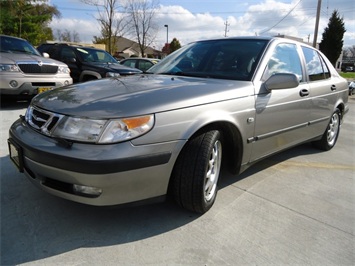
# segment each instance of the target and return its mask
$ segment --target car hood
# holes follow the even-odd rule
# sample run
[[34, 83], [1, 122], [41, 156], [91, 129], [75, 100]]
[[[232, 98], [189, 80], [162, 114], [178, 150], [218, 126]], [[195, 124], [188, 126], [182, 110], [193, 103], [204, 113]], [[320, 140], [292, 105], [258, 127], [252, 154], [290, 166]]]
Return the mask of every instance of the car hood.
[[85, 62], [86, 65], [94, 66], [95, 68], [99, 67], [105, 69], [110, 70], [114, 72], [129, 74], [142, 73], [142, 71], [138, 69], [125, 66], [122, 65], [117, 63], [105, 63], [89, 62]]
[[60, 65], [64, 66], [65, 64], [62, 62], [53, 59], [47, 58], [41, 56], [29, 54], [21, 53], [7, 53], [1, 52], [0, 55], [0, 62], [3, 64], [12, 64], [22, 62], [33, 62], [33, 61], [37, 62], [41, 62], [44, 64], [53, 64]]
[[123, 78], [109, 78], [77, 84], [57, 89], [40, 94], [33, 99], [32, 104], [47, 110], [62, 114], [81, 117], [100, 118], [109, 118], [135, 116], [145, 114], [155, 113], [182, 108], [248, 96], [254, 94], [254, 90], [251, 82], [243, 81], [224, 80], [174, 76], [158, 75], [137, 75]]

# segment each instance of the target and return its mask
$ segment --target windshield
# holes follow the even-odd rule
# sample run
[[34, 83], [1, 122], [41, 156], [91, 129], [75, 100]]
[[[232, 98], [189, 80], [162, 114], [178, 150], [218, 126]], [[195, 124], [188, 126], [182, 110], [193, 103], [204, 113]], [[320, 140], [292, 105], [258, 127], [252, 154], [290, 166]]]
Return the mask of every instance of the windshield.
[[1, 52], [14, 53], [23, 53], [33, 55], [41, 56], [41, 55], [31, 44], [24, 40], [3, 36], [1, 36], [1, 44], [0, 49], [1, 47]]
[[84, 62], [88, 62], [107, 63], [118, 63], [116, 59], [115, 59], [108, 53], [106, 51], [89, 48], [81, 47], [76, 49], [79, 55]]
[[203, 41], [189, 44], [170, 55], [158, 64], [149, 69], [148, 73], [172, 75], [178, 75], [199, 77], [214, 78], [250, 81], [254, 73], [256, 66], [267, 43], [267, 40], [245, 39], [226, 39], [222, 40]]

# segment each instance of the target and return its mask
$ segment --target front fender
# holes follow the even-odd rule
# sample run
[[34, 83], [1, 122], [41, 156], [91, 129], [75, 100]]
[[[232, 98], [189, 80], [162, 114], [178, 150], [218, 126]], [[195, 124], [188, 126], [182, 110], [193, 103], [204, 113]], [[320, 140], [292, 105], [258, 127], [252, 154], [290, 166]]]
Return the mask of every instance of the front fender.
[[229, 128], [234, 128], [241, 137], [243, 145], [244, 154], [243, 157], [248, 156], [251, 145], [247, 143], [247, 139], [254, 136], [255, 106], [253, 95], [246, 97], [203, 105], [199, 105], [186, 108], [173, 110], [155, 114], [155, 124], [152, 130], [145, 135], [131, 141], [135, 145], [143, 145], [155, 143], [183, 140], [188, 141], [195, 133], [212, 124], [229, 125]]

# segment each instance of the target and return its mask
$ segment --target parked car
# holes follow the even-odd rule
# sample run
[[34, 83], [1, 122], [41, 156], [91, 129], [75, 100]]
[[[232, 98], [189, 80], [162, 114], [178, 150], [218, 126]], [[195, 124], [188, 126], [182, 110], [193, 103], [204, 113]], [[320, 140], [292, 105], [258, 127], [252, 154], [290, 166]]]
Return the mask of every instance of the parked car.
[[313, 47], [284, 38], [248, 37], [239, 37], [194, 42], [183, 47], [154, 66], [145, 74], [125, 77], [105, 79], [72, 85], [38, 95], [32, 101], [25, 115], [11, 126], [8, 139], [10, 156], [20, 172], [24, 172], [35, 185], [52, 194], [74, 201], [92, 205], [112, 205], [161, 199], [170, 194], [182, 207], [202, 214], [210, 209], [216, 198], [221, 167], [236, 174], [241, 172], [261, 159], [301, 143], [312, 142], [318, 149], [329, 150], [335, 146], [339, 135], [341, 122], [348, 110], [348, 86], [346, 80], [339, 75], [325, 56]]
[[23, 96], [32, 96], [47, 90], [60, 87], [67, 85], [72, 84], [72, 79], [70, 76], [70, 71], [67, 65], [61, 62], [55, 60], [44, 57], [30, 44], [27, 40], [5, 35], [0, 35], [0, 46], [1, 50], [0, 55], [0, 91], [2, 95], [18, 97]]
[[353, 72], [354, 70], [352, 66], [346, 66], [345, 68], [345, 72]]
[[129, 58], [120, 61], [120, 64], [130, 67], [136, 68], [142, 70], [143, 72], [148, 70], [151, 67], [156, 64], [160, 61], [159, 59], [145, 58]]
[[94, 48], [75, 45], [71, 45], [66, 43], [47, 43], [40, 45], [37, 49], [41, 52], [49, 53], [50, 57], [65, 62], [69, 66], [74, 83], [81, 82], [109, 77], [132, 75], [142, 73], [140, 70], [120, 65], [110, 54], [103, 50]]
[[349, 82], [351, 81], [348, 82], [349, 90], [349, 95], [353, 95], [355, 92], [355, 82], [353, 81]]

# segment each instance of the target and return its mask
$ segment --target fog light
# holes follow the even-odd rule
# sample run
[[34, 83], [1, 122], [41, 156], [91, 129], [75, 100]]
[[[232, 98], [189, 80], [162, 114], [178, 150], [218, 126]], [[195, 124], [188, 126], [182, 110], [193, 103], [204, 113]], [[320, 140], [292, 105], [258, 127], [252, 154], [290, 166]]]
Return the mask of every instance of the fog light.
[[14, 80], [13, 80], [11, 81], [10, 81], [9, 85], [14, 88], [15, 87], [19, 86], [18, 85], [18, 82]]
[[69, 81], [67, 79], [64, 83], [65, 86], [69, 85]]
[[76, 194], [88, 197], [97, 197], [101, 195], [102, 193], [102, 189], [94, 187], [87, 186], [74, 184], [73, 187], [73, 189]]

